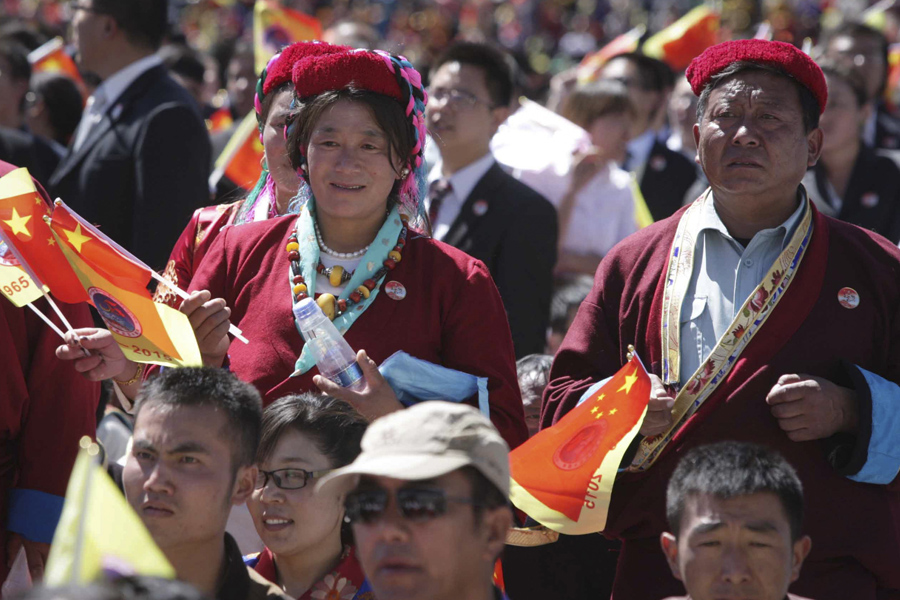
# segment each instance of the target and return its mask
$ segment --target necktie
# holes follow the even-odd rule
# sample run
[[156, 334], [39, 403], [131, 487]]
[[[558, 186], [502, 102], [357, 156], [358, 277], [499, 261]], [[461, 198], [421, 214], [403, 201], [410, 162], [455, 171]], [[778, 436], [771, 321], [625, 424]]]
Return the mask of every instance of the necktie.
[[428, 195], [430, 202], [428, 212], [429, 219], [433, 227], [437, 218], [442, 202], [452, 190], [452, 185], [448, 179], [442, 178], [432, 182], [429, 186], [429, 191]]
[[72, 148], [76, 151], [81, 147], [87, 138], [91, 128], [97, 124], [102, 118], [106, 103], [106, 96], [102, 88], [98, 88], [91, 97], [88, 98], [82, 120], [77, 131], [75, 142]]

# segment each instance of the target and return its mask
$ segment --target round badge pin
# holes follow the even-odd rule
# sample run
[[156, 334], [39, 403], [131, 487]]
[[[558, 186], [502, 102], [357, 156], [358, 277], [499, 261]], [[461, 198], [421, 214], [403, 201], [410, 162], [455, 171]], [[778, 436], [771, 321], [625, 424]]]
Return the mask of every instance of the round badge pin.
[[867, 208], [873, 208], [877, 206], [880, 199], [878, 194], [874, 192], [869, 192], [861, 196], [860, 201], [861, 205]]
[[473, 205], [472, 209], [475, 215], [479, 216], [483, 216], [488, 210], [488, 202], [484, 200], [477, 200]]
[[402, 300], [407, 296], [407, 291], [404, 285], [396, 281], [391, 281], [386, 283], [384, 289], [389, 298], [398, 301]]
[[850, 287], [843, 287], [838, 293], [838, 301], [844, 308], [853, 309], [859, 305], [860, 299], [858, 292], [854, 289]]

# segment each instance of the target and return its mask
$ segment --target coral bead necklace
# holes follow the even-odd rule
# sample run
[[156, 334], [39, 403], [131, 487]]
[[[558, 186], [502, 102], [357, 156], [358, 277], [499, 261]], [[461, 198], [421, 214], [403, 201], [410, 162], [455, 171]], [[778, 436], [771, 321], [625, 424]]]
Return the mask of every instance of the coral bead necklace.
[[[330, 294], [323, 294], [315, 300], [332, 320], [344, 313], [354, 305], [367, 298], [389, 271], [393, 270], [401, 260], [401, 254], [406, 242], [408, 230], [408, 217], [401, 215], [402, 225], [396, 244], [388, 253], [380, 268], [372, 278], [366, 280], [351, 293], [347, 299], [336, 299]], [[294, 305], [308, 296], [308, 287], [302, 274], [297, 230], [296, 227], [291, 233], [285, 248], [287, 252], [290, 265], [291, 283], [291, 293]], [[315, 271], [327, 277], [332, 286], [338, 287], [349, 282], [353, 275], [338, 265], [331, 267], [325, 267], [320, 258]], [[321, 236], [317, 235], [317, 241], [321, 247]]]

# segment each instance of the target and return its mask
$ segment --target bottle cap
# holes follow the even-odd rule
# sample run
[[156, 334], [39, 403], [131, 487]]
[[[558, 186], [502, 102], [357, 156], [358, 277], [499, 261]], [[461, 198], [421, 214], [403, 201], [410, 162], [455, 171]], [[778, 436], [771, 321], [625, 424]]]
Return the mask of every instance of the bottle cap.
[[312, 298], [308, 297], [293, 305], [293, 311], [295, 318], [299, 321], [314, 316], [318, 313], [318, 315], [324, 316], [320, 308]]

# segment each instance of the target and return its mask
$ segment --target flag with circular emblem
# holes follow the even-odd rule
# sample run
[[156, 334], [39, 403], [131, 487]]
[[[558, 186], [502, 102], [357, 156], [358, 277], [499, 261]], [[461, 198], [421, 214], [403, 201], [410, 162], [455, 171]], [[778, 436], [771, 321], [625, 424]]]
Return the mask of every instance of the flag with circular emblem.
[[511, 483], [511, 500], [515, 506], [549, 529], [566, 534], [575, 535], [599, 532], [605, 528], [609, 504], [616, 475], [625, 452], [638, 433], [645, 415], [651, 387], [649, 376], [636, 355], [596, 391], [589, 390], [588, 397], [554, 425], [541, 431], [510, 453]]

